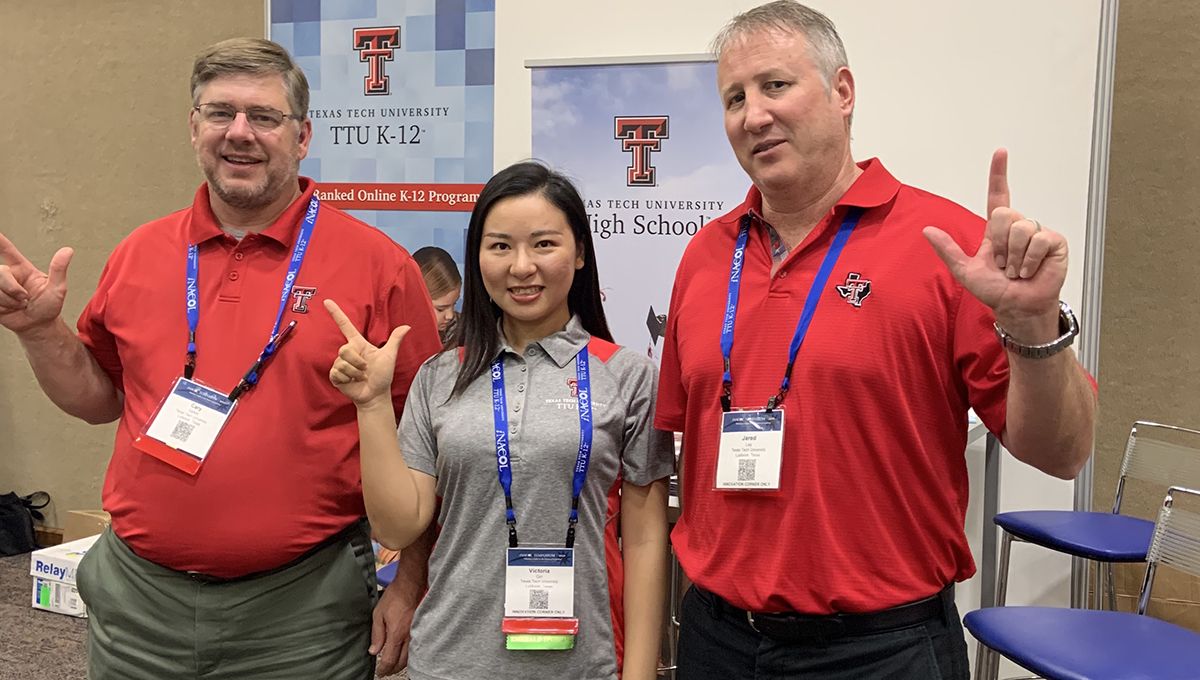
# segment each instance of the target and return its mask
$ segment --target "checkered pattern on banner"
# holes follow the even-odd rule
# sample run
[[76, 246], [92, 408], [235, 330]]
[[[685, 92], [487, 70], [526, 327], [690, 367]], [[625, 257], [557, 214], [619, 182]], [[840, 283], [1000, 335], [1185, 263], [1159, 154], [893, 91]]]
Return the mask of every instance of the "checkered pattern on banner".
[[[495, 0], [270, 0], [270, 38], [287, 48], [309, 79], [314, 139], [300, 172], [321, 182], [413, 183], [484, 183], [491, 177], [493, 166], [494, 57]], [[443, 247], [460, 261], [469, 213], [400, 211], [354, 211], [355, 216], [379, 227], [411, 251], [427, 244]], [[400, 46], [382, 67], [389, 83], [387, 95], [365, 95], [364, 84], [370, 67], [353, 47], [355, 28], [400, 26]]]

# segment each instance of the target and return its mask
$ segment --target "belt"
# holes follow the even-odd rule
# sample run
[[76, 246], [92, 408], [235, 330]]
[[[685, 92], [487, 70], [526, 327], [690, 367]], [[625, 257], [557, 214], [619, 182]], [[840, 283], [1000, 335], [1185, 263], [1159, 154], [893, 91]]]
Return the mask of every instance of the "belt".
[[727, 614], [745, 619], [753, 630], [768, 637], [789, 641], [826, 641], [831, 639], [880, 633], [911, 627], [942, 618], [950, 611], [954, 600], [954, 588], [952, 584], [933, 596], [880, 611], [861, 613], [836, 613], [828, 615], [816, 615], [793, 612], [773, 613], [752, 612], [736, 607], [714, 593], [693, 586], [699, 596], [710, 604], [715, 619]]

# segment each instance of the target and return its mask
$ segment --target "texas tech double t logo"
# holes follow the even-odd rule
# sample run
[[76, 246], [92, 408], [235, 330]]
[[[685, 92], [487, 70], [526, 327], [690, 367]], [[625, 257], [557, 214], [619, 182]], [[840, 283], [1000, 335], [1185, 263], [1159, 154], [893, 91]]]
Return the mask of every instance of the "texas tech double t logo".
[[633, 162], [627, 169], [627, 186], [656, 186], [656, 173], [651, 161], [651, 153], [661, 151], [661, 140], [668, 138], [668, 116], [652, 116], [650, 117], [615, 117], [615, 138], [622, 141], [622, 150], [632, 152]]
[[360, 53], [360, 61], [368, 63], [369, 69], [365, 81], [364, 94], [369, 95], [387, 95], [390, 91], [389, 78], [384, 71], [384, 62], [393, 60], [395, 50], [400, 47], [400, 26], [391, 27], [355, 28], [353, 34], [354, 49]]

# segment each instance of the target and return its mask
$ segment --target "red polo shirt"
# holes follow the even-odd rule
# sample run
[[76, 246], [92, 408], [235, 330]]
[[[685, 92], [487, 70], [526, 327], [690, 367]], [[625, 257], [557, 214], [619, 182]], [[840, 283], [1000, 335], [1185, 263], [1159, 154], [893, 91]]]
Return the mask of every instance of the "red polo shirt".
[[999, 433], [1005, 426], [1008, 361], [992, 330], [994, 314], [958, 284], [921, 233], [930, 224], [947, 231], [967, 253], [975, 253], [982, 239], [985, 221], [950, 201], [899, 183], [876, 159], [859, 164], [865, 172], [772, 277], [770, 240], [759, 223], [749, 231], [732, 354], [734, 408], [762, 408], [781, 385], [790, 343], [808, 291], [849, 206], [867, 208], [830, 275], [797, 360], [785, 406], [785, 434], [780, 492], [719, 492], [714, 490], [721, 410], [722, 370], [720, 335], [733, 251], [741, 217], [751, 208], [761, 215], [761, 194], [752, 187], [743, 205], [704, 227], [690, 242], [677, 273], [662, 356], [656, 427], [684, 432], [684, 511], [672, 537], [681, 564], [694, 582], [740, 607], [755, 611], [816, 613], [874, 611], [929, 596], [950, 583], [971, 577], [975, 568], [964, 531], [969, 486], [965, 458], [968, 408], [972, 405], [991, 431]]
[[117, 246], [105, 267], [96, 292], [78, 320], [79, 336], [126, 398], [103, 491], [103, 507], [111, 513], [115, 532], [140, 556], [173, 569], [231, 578], [284, 565], [364, 514], [355, 406], [329, 382], [328, 373], [344, 338], [321, 302], [334, 299], [370, 342], [382, 344], [398, 324], [413, 326], [401, 348], [392, 392], [396, 412], [401, 414], [410, 382], [421, 362], [440, 348], [432, 306], [417, 265], [404, 250], [383, 233], [323, 204], [282, 323], [297, 320], [296, 327], [262, 374], [259, 384], [240, 398], [237, 409], [196, 475], [189, 475], [131, 446], [184, 367], [188, 336], [185, 302], [186, 253], [189, 242], [199, 244], [199, 317], [195, 379], [227, 393], [261, 353], [277, 314], [291, 251], [315, 184], [301, 177], [302, 194], [269, 228], [238, 241], [223, 232], [211, 212], [207, 184], [198, 190], [192, 207], [141, 226]]

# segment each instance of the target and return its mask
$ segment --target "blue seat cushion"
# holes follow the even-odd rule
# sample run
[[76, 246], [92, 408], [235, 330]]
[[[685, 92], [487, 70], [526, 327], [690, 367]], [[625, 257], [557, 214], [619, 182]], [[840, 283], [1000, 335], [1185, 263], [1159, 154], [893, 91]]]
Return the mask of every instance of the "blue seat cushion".
[[996, 514], [994, 521], [1005, 530], [1026, 541], [1072, 555], [1107, 562], [1145, 562], [1154, 529], [1154, 522], [1118, 514], [1099, 512], [1051, 511], [1018, 511]]
[[1038, 607], [996, 607], [969, 612], [964, 618], [964, 625], [979, 641], [1025, 668], [1049, 680], [1194, 680], [1200, 677], [1200, 634], [1151, 617], [1119, 612]]
[[394, 561], [381, 567], [377, 570], [377, 581], [379, 586], [385, 588], [393, 581], [397, 573], [399, 562]]

